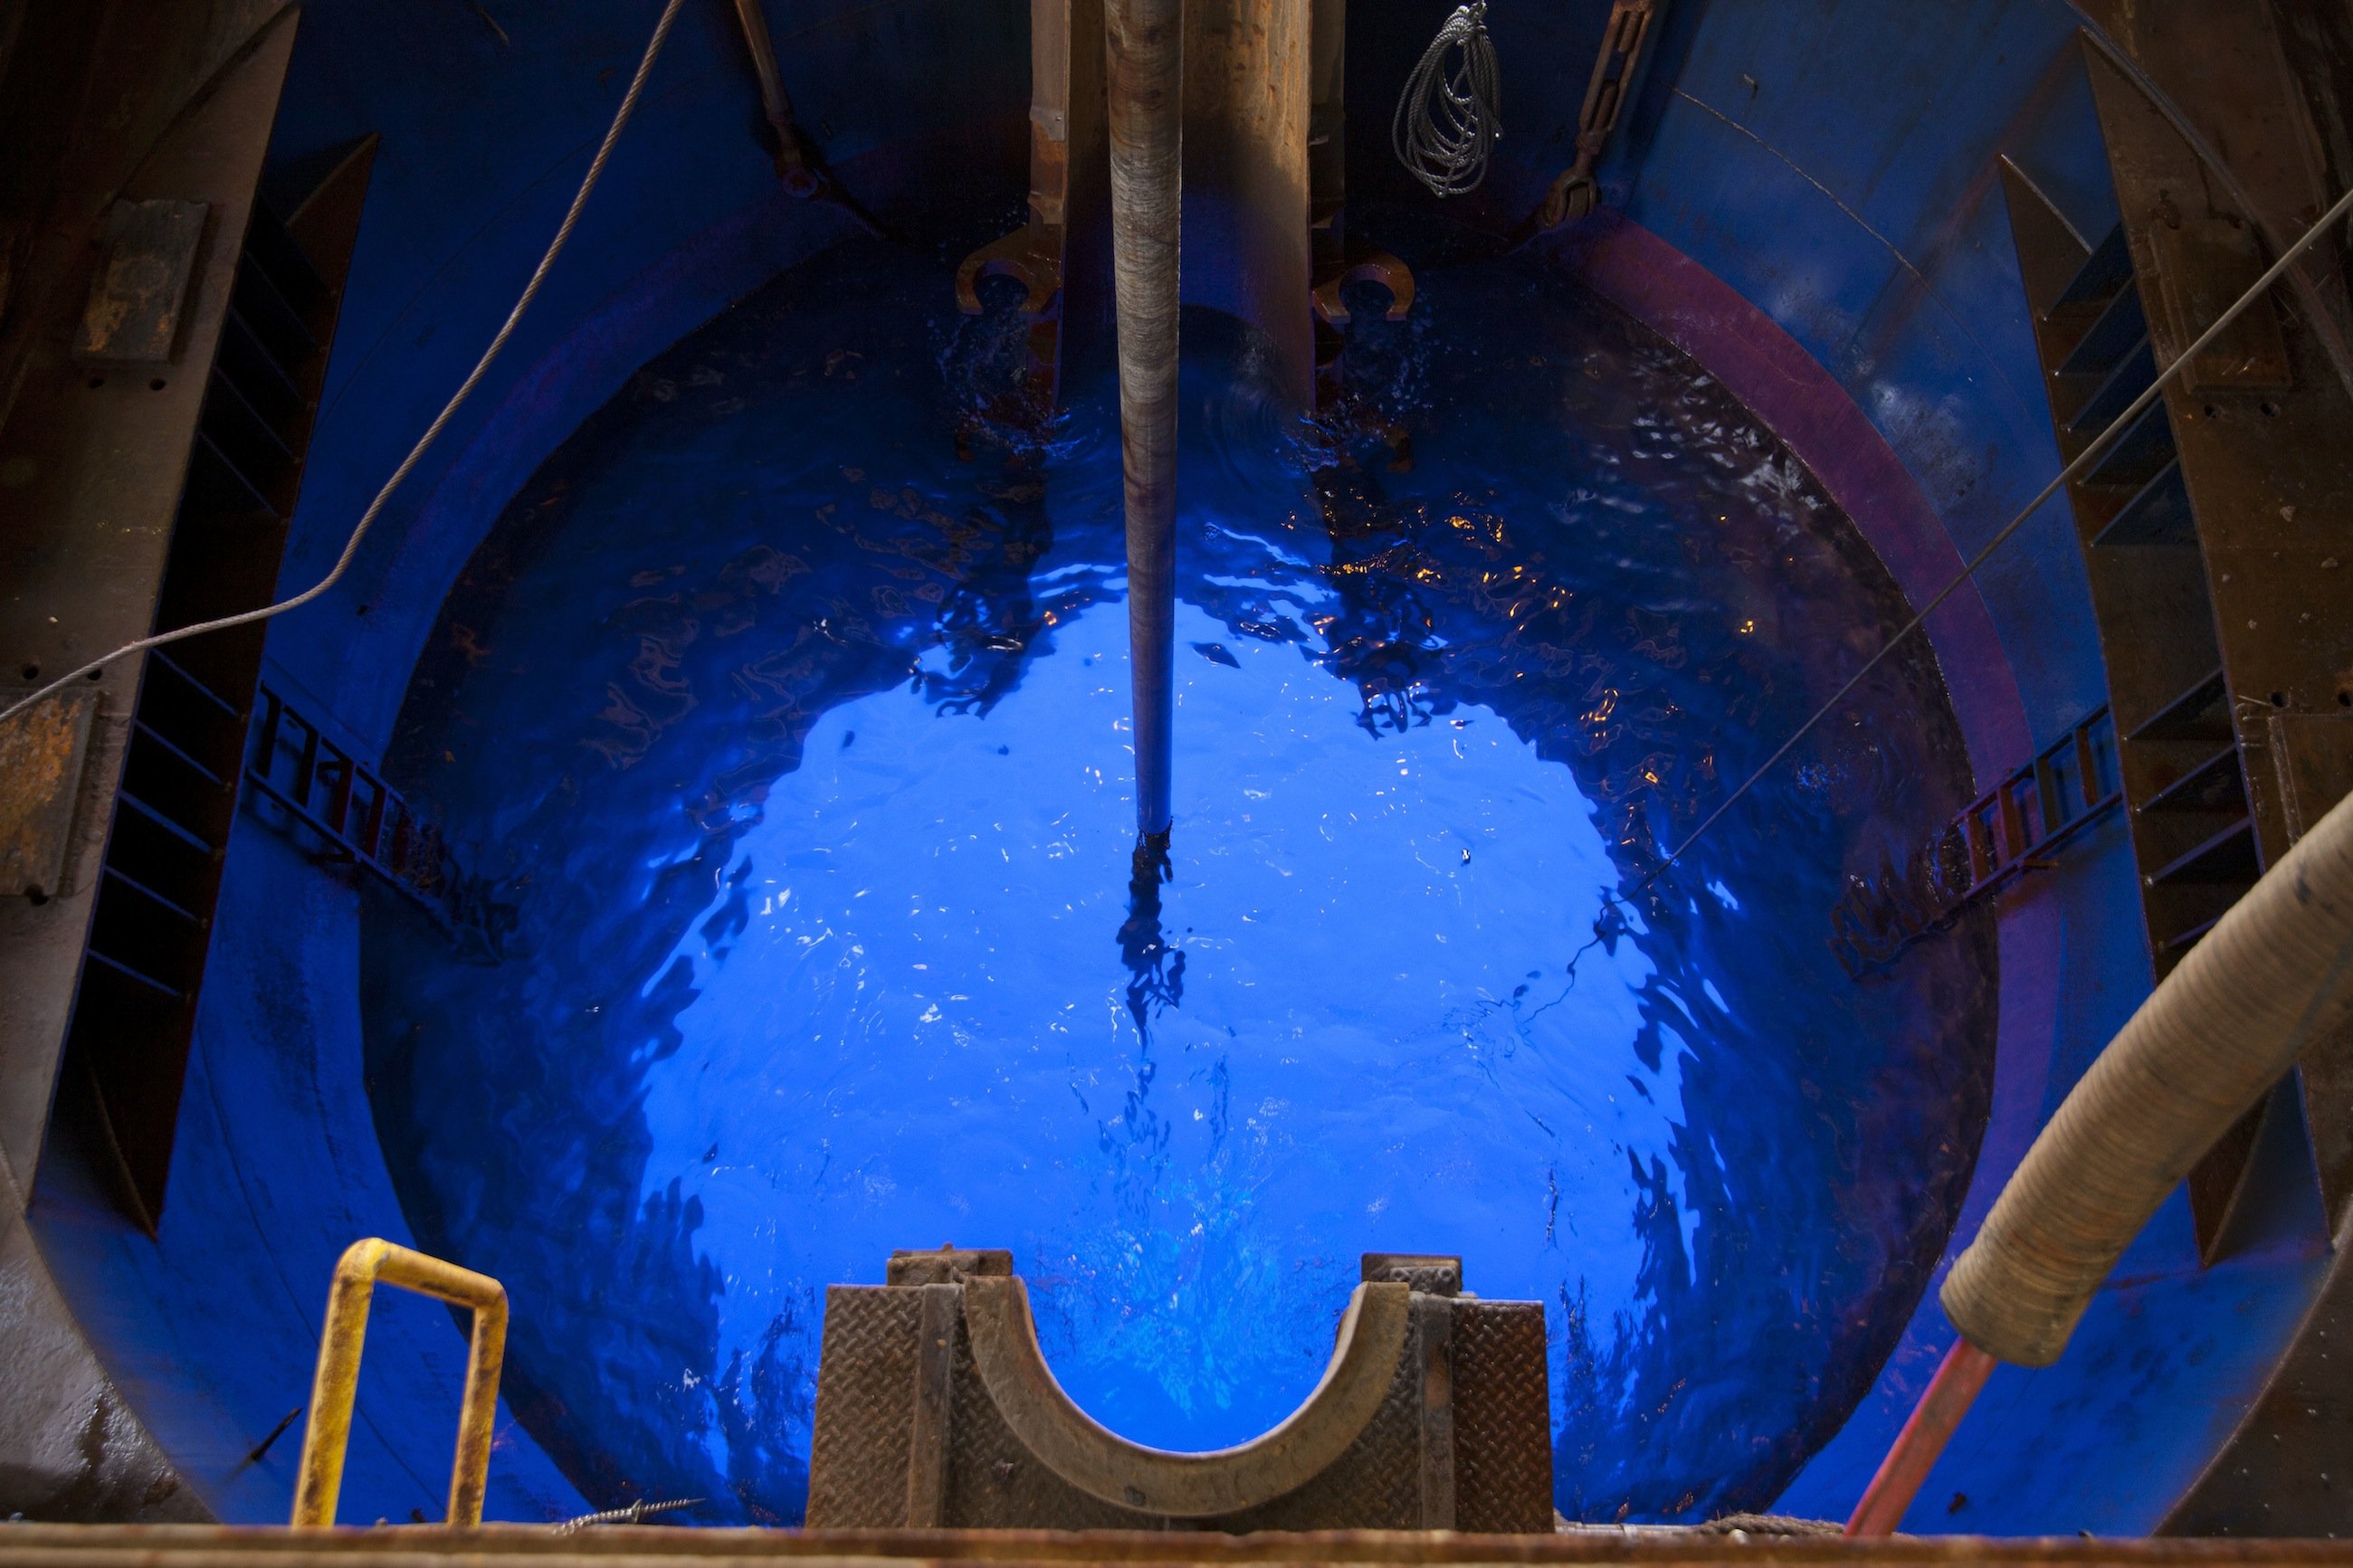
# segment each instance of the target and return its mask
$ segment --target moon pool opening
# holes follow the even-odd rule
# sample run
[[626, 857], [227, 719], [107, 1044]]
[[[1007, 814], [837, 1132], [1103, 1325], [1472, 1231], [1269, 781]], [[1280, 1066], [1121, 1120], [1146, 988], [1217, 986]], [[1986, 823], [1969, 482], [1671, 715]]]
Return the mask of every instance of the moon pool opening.
[[1302, 434], [1256, 392], [1239, 335], [1187, 315], [1175, 831], [1165, 864], [1134, 854], [1116, 422], [1104, 384], [1079, 385], [1044, 438], [1000, 433], [976, 413], [1008, 318], [957, 319], [941, 264], [861, 241], [798, 266], [661, 355], [552, 456], [493, 524], [445, 605], [410, 687], [388, 773], [438, 815], [486, 914], [460, 944], [389, 898], [369, 906], [364, 989], [372, 1103], [396, 1189], [421, 1245], [503, 1279], [514, 1303], [506, 1389], [514, 1414], [596, 1506], [695, 1496], [702, 1521], [798, 1521], [827, 1284], [878, 1281], [893, 1247], [1008, 1246], [1031, 1285], [1050, 1363], [1079, 1405], [1124, 1436], [1166, 1448], [1219, 1447], [1274, 1426], [1314, 1384], [1363, 1250], [1460, 1252], [1473, 1291], [1546, 1304], [1558, 1504], [1571, 1518], [1686, 1520], [1767, 1505], [1852, 1408], [1917, 1305], [1957, 1213], [1989, 1107], [1996, 987], [1990, 917], [1970, 912], [1883, 975], [1851, 980], [1825, 942], [1843, 879], [1902, 854], [1967, 800], [1970, 773], [1939, 674], [1924, 647], [1890, 659], [1811, 740], [1656, 883], [1622, 895], [1905, 618], [1904, 601], [1857, 531], [1777, 439], [1684, 357], [1537, 259], [1515, 255], [1430, 273], [1412, 321], [1358, 328], [1349, 415]]

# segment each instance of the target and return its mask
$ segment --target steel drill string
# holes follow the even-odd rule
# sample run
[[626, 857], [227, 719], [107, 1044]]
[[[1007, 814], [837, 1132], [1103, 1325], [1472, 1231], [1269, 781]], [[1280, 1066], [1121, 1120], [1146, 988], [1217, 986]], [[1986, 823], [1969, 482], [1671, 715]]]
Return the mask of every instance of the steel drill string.
[[[1626, 892], [1638, 893], [1662, 875], [1833, 710], [1884, 658], [1981, 567], [2047, 500], [2086, 471], [2192, 362], [2286, 273], [2295, 260], [2325, 233], [2353, 211], [2353, 190], [2348, 190], [2286, 250], [2201, 334], [1972, 557], [1964, 568], [1868, 658], [1862, 667], [1657, 866], [1636, 881]], [[1604, 894], [1605, 908], [1615, 896]]]
[[[1499, 137], [1500, 70], [1496, 52], [1484, 26], [1485, 0], [1470, 0], [1450, 15], [1409, 78], [1393, 117], [1392, 143], [1398, 160], [1436, 196], [1466, 195], [1482, 184], [1493, 143]], [[1448, 55], [1459, 49], [1460, 58], [1449, 71]]]
[[385, 505], [475, 389], [506, 345], [572, 234], [624, 128], [637, 107], [653, 65], [681, 9], [684, 0], [668, 0], [626, 92], [562, 222], [501, 326], [470, 373], [372, 500], [353, 530], [333, 568], [312, 587], [286, 600], [256, 609], [165, 631], [127, 644], [62, 676], [0, 710], [0, 724], [111, 664], [132, 655], [204, 635], [264, 621], [312, 602], [333, 588], [350, 568], [363, 542]]

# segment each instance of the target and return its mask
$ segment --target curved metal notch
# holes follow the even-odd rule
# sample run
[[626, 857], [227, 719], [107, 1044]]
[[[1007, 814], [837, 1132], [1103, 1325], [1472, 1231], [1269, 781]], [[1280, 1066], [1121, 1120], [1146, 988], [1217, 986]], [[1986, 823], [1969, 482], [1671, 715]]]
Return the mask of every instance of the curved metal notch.
[[1405, 320], [1415, 300], [1416, 281], [1408, 265], [1388, 252], [1374, 252], [1331, 274], [1314, 287], [1312, 298], [1316, 317], [1331, 327], [1349, 326], [1352, 315], [1341, 295], [1344, 285], [1366, 280], [1387, 288], [1391, 299], [1383, 315], [1390, 321]]
[[1004, 1250], [951, 1248], [892, 1256], [885, 1285], [829, 1287], [810, 1455], [807, 1522], [812, 1529], [1181, 1529], [1230, 1531], [1409, 1529], [1548, 1533], [1553, 1519], [1546, 1357], [1542, 1304], [1482, 1300], [1462, 1294], [1460, 1259], [1451, 1256], [1366, 1254], [1321, 1382], [1284, 1420], [1246, 1444], [1208, 1452], [1173, 1452], [1124, 1439], [1084, 1414], [1054, 1376], [1040, 1348], [1028, 1289]]
[[1357, 1285], [1341, 1323], [1335, 1352], [1321, 1381], [1297, 1410], [1270, 1432], [1236, 1447], [1201, 1453], [1176, 1453], [1135, 1444], [1098, 1425], [1074, 1404], [1053, 1377], [1039, 1345], [1025, 1284], [1019, 1278], [972, 1278], [963, 1283], [965, 1319], [974, 1362], [1001, 1416], [1026, 1447], [1064, 1481], [1103, 1501], [1159, 1515], [1198, 1518], [1240, 1512], [1293, 1491], [1331, 1466], [1358, 1436], [1387, 1394], [1407, 1338], [1411, 1289], [1400, 1281]]

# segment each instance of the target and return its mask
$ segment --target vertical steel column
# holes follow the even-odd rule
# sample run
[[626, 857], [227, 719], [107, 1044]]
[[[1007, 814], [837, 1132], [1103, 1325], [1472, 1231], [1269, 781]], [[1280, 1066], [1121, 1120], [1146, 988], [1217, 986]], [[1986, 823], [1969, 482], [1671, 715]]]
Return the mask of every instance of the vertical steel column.
[[1124, 485], [1138, 829], [1145, 837], [1164, 836], [1170, 826], [1170, 747], [1173, 713], [1174, 579], [1183, 72], [1183, 0], [1107, 0], [1104, 5], [1114, 281]]
[[793, 121], [794, 109], [783, 84], [771, 35], [762, 9], [763, 0], [735, 0], [735, 6], [760, 89], [764, 113], [776, 142], [773, 154], [777, 173], [793, 195], [805, 198], [816, 193], [816, 173], [810, 169]]
[[1314, 360], [1311, 293], [1311, 137], [1314, 12], [1310, 0], [1184, 0], [1184, 173], [1188, 207], [1185, 300], [1226, 312], [1266, 335], [1268, 369], [1282, 396], [1302, 411], [1312, 405]]
[[1342, 213], [1345, 205], [1346, 136], [1345, 63], [1346, 0], [1311, 0], [1306, 161], [1312, 275], [1318, 280], [1345, 266], [1346, 255]]

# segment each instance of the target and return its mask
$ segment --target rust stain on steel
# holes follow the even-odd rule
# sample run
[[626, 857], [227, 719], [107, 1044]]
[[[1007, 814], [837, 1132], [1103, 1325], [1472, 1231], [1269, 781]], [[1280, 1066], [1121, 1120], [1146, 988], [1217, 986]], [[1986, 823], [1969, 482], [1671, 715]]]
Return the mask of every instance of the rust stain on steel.
[[381, 1239], [369, 1238], [349, 1247], [334, 1269], [298, 1474], [291, 1524], [298, 1529], [325, 1529], [333, 1525], [374, 1287], [380, 1281], [473, 1310], [473, 1319], [446, 1523], [469, 1529], [480, 1523], [508, 1317], [507, 1295], [498, 1280]]
[[56, 894], [62, 879], [74, 800], [97, 699], [95, 692], [76, 692], [54, 697], [0, 726], [0, 895]]
[[154, 199], [116, 201], [106, 222], [107, 258], [94, 279], [73, 347], [78, 359], [157, 365], [171, 362], [188, 297], [209, 206], [206, 203]]

